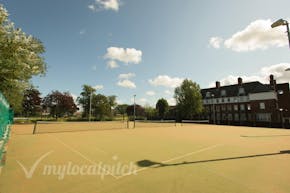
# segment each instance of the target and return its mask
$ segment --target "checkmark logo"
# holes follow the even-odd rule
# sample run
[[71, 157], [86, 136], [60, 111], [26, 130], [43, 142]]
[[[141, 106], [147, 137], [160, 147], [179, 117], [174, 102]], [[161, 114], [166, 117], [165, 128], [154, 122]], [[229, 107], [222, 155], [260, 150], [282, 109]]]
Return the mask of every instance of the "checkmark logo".
[[24, 172], [27, 179], [31, 179], [33, 175], [33, 174], [35, 171], [40, 162], [50, 154], [54, 151], [50, 151], [38, 158], [30, 168], [29, 171], [20, 161], [16, 160], [16, 161], [20, 167], [21, 167]]

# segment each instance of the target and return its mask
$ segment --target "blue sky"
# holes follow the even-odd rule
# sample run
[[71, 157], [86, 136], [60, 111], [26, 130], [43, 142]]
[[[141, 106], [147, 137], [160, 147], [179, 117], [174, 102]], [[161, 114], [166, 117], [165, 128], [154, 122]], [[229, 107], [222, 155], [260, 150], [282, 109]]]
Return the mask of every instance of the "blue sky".
[[[99, 87], [98, 92], [108, 95], [117, 95], [120, 103], [131, 103], [133, 94], [137, 94], [137, 101], [142, 104], [154, 104], [158, 98], [163, 97], [173, 102], [173, 88], [184, 78], [188, 78], [199, 83], [202, 88], [210, 86], [217, 80], [221, 80], [222, 84], [228, 84], [235, 83], [237, 77], [241, 76], [247, 81], [255, 80], [266, 81], [269, 73], [273, 73], [279, 81], [290, 81], [290, 75], [281, 70], [290, 66], [290, 54], [285, 33], [285, 28], [270, 29], [269, 25], [274, 21], [281, 18], [286, 19], [290, 18], [288, 9], [290, 2], [286, 0], [271, 0], [267, 1], [253, 0], [234, 1], [230, 0], [208, 1], [180, 0], [24, 0], [0, 0], [10, 14], [10, 19], [25, 32], [39, 38], [46, 48], [45, 59], [48, 66], [47, 74], [43, 77], [35, 77], [32, 81], [44, 95], [52, 90], [69, 91], [75, 95], [79, 95], [83, 83]], [[113, 62], [119, 68], [110, 68], [107, 62]]]

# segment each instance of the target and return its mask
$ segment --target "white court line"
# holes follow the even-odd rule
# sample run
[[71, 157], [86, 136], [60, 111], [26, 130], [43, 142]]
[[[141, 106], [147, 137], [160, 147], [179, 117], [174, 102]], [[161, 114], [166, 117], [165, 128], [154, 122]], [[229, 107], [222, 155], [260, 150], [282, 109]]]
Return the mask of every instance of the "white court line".
[[[182, 158], [187, 157], [191, 155], [203, 152], [209, 150], [213, 149], [219, 146], [224, 145], [222, 144], [215, 144], [217, 145], [213, 145], [205, 148], [200, 149], [196, 151], [191, 152], [183, 155], [179, 156], [166, 160], [159, 162], [162, 163], [166, 163], [181, 159]], [[157, 164], [153, 165], [149, 167], [144, 168], [136, 170], [135, 173], [137, 174], [139, 172], [146, 170], [150, 168], [152, 168], [160, 164]], [[119, 179], [130, 175], [134, 175], [130, 173], [129, 173], [118, 177], [116, 178]]]
[[[77, 154], [83, 158], [88, 161], [92, 164], [98, 165], [97, 164], [97, 163], [93, 161], [86, 156], [84, 155], [80, 152], [76, 150], [67, 144], [65, 143], [61, 140], [55, 136], [54, 136], [50, 134], [46, 134], [48, 135], [56, 140], [62, 144], [66, 147], [71, 151]], [[116, 179], [118, 179], [118, 177], [114, 175], [110, 172], [103, 168], [101, 168], [101, 169], [109, 174]]]

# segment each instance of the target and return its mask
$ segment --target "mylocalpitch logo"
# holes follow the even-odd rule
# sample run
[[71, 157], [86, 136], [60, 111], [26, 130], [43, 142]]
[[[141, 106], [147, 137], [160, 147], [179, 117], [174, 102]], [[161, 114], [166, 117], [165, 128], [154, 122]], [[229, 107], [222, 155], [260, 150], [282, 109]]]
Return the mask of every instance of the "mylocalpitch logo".
[[44, 159], [50, 154], [54, 151], [49, 151], [51, 152], [48, 152], [43, 155], [36, 160], [30, 168], [31, 169], [29, 169], [23, 165], [20, 161], [16, 160], [16, 161], [18, 164], [22, 169], [24, 173], [26, 178], [29, 179], [31, 179], [37, 167], [41, 162]]
[[[63, 180], [67, 176], [100, 176], [101, 179], [103, 179], [107, 176], [111, 176], [117, 179], [123, 176], [132, 175], [137, 175], [137, 166], [132, 162], [127, 163], [125, 164], [119, 161], [118, 160], [118, 156], [112, 156], [113, 164], [107, 164], [101, 161], [97, 163], [89, 164], [76, 164], [71, 161], [63, 164], [44, 164], [41, 175], [46, 176], [56, 176], [58, 180]], [[51, 151], [46, 153], [40, 157], [33, 163], [31, 167], [27, 167], [21, 162], [17, 160], [16, 161], [23, 171], [26, 178], [30, 180], [41, 162], [54, 151]]]

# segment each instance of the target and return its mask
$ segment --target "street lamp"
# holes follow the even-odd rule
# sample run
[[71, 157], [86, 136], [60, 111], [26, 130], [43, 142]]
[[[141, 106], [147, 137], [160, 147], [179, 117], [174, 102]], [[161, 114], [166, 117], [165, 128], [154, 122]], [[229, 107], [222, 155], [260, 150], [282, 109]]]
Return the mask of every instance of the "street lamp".
[[283, 19], [279, 19], [279, 20], [275, 22], [270, 26], [273, 28], [275, 28], [281, 26], [286, 25], [288, 38], [289, 44], [289, 48], [290, 46], [290, 38], [289, 25], [288, 21], [287, 21]]
[[136, 116], [136, 102], [135, 104], [136, 93], [134, 96], [134, 110], [133, 114], [134, 118], [134, 127], [135, 129]]

